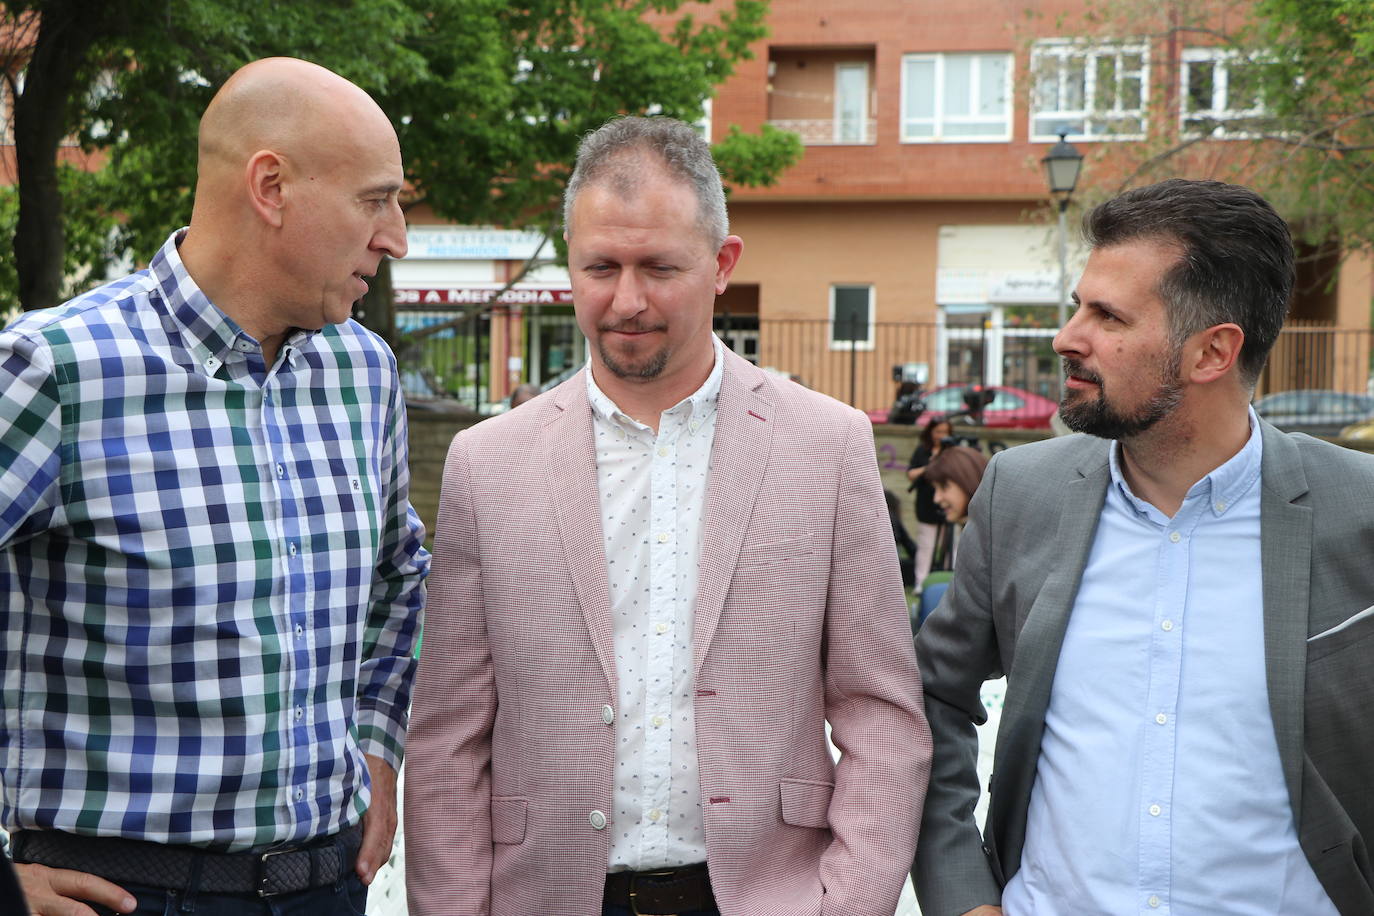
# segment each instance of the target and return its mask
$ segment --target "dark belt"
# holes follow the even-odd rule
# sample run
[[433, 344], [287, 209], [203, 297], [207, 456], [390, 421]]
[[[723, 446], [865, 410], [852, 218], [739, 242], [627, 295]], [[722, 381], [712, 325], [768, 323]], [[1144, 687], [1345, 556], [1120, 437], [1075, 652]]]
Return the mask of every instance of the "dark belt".
[[14, 861], [90, 873], [114, 882], [144, 885], [172, 890], [195, 889], [205, 893], [250, 894], [266, 897], [335, 884], [353, 867], [361, 841], [361, 826], [354, 826], [334, 835], [300, 846], [232, 853], [217, 852], [184, 845], [170, 845], [122, 838], [80, 836], [53, 830], [20, 830], [11, 836]]
[[715, 908], [716, 904], [705, 862], [671, 869], [636, 872], [623, 871], [608, 874], [605, 885], [604, 904], [629, 908], [633, 914], [674, 914]]

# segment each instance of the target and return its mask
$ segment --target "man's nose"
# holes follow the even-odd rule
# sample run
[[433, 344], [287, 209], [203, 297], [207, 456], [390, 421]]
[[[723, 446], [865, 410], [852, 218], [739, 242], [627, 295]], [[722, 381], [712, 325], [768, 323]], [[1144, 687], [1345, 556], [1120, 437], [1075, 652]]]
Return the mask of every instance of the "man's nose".
[[408, 244], [405, 220], [403, 212], [398, 201], [393, 200], [383, 223], [374, 236], [373, 247], [382, 250], [391, 257], [397, 259], [404, 258], [408, 251]]
[[1081, 352], [1081, 337], [1078, 319], [1082, 310], [1078, 309], [1070, 313], [1064, 325], [1058, 330], [1053, 339], [1052, 346], [1055, 352], [1060, 356]]
[[633, 270], [622, 270], [617, 278], [610, 309], [617, 317], [623, 319], [632, 318], [646, 309], [646, 299], [643, 285]]

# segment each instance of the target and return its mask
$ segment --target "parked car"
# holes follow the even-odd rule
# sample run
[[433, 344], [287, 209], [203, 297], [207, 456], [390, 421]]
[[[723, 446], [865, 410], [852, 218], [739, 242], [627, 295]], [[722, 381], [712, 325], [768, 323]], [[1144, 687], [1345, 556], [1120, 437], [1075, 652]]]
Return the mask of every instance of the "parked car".
[[1253, 404], [1257, 414], [1282, 429], [1306, 432], [1310, 434], [1333, 436], [1338, 435], [1344, 427], [1374, 418], [1374, 395], [1326, 390], [1300, 389], [1273, 393], [1259, 399]]
[[[988, 386], [994, 397], [982, 410], [982, 426], [993, 428], [1043, 429], [1050, 427], [1050, 417], [1058, 410], [1055, 402], [1037, 394], [1018, 388], [1002, 386]], [[964, 393], [968, 385], [946, 385], [930, 391], [925, 398], [925, 409], [916, 419], [917, 428], [923, 428], [934, 414], [948, 415], [964, 411], [966, 407]]]

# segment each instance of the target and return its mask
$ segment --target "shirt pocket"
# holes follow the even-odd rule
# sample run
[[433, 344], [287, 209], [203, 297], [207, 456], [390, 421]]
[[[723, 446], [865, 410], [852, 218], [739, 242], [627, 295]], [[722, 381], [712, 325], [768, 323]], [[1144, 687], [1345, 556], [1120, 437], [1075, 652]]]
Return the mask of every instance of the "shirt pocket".
[[813, 539], [810, 533], [805, 531], [780, 537], [747, 541], [741, 549], [737, 563], [737, 568], [771, 566], [785, 564], [800, 558], [810, 556], [813, 552]]

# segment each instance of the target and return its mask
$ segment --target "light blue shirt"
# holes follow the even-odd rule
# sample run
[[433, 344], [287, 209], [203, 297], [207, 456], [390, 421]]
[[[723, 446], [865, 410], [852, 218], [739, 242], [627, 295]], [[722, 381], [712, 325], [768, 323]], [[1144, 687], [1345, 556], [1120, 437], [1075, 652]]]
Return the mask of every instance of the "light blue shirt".
[[1171, 913], [1180, 916], [1322, 916], [1337, 913], [1300, 849], [1269, 708], [1265, 675], [1260, 537], [1262, 435], [1252, 411], [1250, 439], [1238, 454], [1194, 485], [1173, 519], [1132, 493], [1121, 472], [1119, 443], [1111, 451], [1111, 481], [1058, 661], [1032, 794], [1021, 866], [1003, 892], [1007, 915]]

